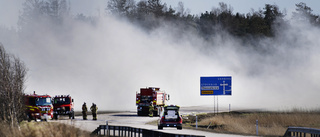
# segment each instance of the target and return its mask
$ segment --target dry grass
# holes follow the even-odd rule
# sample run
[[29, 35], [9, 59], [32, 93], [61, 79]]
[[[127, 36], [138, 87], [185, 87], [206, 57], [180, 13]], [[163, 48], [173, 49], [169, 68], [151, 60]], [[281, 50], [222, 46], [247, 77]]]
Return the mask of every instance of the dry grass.
[[19, 128], [12, 128], [8, 126], [4, 125], [0, 125], [0, 136], [3, 137], [90, 137], [90, 133], [79, 129], [74, 126], [53, 122], [22, 122], [20, 126], [20, 130]]
[[[320, 113], [316, 112], [290, 112], [286, 113], [262, 112], [260, 113], [227, 113], [215, 115], [206, 116], [199, 119], [198, 125], [204, 125], [206, 128], [211, 122], [211, 126], [215, 127], [213, 130], [216, 132], [235, 133], [239, 134], [256, 135], [256, 120], [258, 120], [259, 126], [259, 135], [276, 136], [283, 136], [288, 126], [305, 127], [320, 128]], [[191, 124], [194, 125], [194, 123]]]

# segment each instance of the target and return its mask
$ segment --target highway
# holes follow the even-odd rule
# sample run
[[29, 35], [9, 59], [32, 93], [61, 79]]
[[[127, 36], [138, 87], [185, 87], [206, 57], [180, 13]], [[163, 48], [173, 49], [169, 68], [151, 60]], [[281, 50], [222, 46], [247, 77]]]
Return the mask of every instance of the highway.
[[[99, 114], [98, 116], [98, 120], [94, 121], [91, 115], [88, 115], [88, 120], [82, 120], [82, 116], [76, 116], [74, 120], [70, 120], [66, 118], [60, 118], [58, 121], [63, 123], [70, 124], [74, 125], [79, 128], [85, 130], [92, 132], [93, 131], [100, 125], [105, 125], [108, 120], [108, 125], [124, 126], [128, 126], [132, 127], [148, 129], [153, 130], [158, 130], [157, 126], [148, 124], [147, 123], [158, 119], [158, 117], [137, 116], [135, 112], [118, 112], [120, 113]], [[208, 137], [243, 137], [242, 135], [224, 134], [207, 132], [203, 131], [187, 129], [178, 130], [175, 128], [163, 128], [165, 129], [161, 130], [163, 132], [179, 134], [183, 134], [202, 135]]]

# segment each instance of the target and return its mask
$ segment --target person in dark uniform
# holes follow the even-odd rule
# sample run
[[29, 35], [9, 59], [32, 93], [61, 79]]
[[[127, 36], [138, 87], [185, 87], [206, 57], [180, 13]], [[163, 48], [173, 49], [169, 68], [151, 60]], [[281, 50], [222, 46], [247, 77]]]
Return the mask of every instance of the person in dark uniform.
[[87, 120], [87, 107], [85, 101], [84, 104], [83, 103], [82, 108], [83, 120]]
[[93, 118], [93, 120], [97, 120], [97, 114], [98, 106], [97, 108], [96, 104], [92, 103], [92, 106], [90, 108], [92, 112]]

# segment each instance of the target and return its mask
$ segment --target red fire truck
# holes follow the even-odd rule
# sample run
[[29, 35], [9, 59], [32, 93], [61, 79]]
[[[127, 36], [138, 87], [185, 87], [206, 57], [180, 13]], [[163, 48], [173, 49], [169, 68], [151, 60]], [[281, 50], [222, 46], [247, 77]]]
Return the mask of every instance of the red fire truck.
[[53, 117], [53, 108], [51, 100], [51, 96], [47, 95], [39, 95], [34, 92], [35, 93], [31, 94], [25, 95], [25, 99], [26, 111], [28, 121], [40, 119], [40, 120], [44, 120], [47, 121], [48, 119]]
[[151, 103], [153, 104], [154, 108], [154, 115], [159, 115], [160, 112], [164, 105], [166, 105], [166, 101], [170, 100], [169, 99], [169, 95], [165, 93], [167, 92], [161, 91], [160, 92], [160, 88], [150, 87], [146, 87], [148, 88], [140, 88], [140, 93], [137, 92], [136, 94], [136, 98], [137, 112], [138, 116], [144, 115], [148, 115], [149, 113], [149, 107]]
[[73, 104], [74, 100], [73, 100], [70, 95], [58, 95], [53, 98], [53, 119], [58, 119], [58, 116], [61, 115], [68, 115], [69, 117], [69, 119], [74, 119], [74, 102]]

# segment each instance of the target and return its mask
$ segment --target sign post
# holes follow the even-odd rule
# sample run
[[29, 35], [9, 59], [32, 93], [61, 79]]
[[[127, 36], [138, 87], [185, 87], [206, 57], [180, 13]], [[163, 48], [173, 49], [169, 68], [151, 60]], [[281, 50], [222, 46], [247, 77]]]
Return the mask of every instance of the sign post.
[[215, 96], [217, 96], [217, 114], [218, 112], [218, 96], [221, 95], [232, 95], [232, 77], [230, 76], [219, 76], [217, 77], [200, 77], [200, 95], [203, 96], [214, 96], [214, 114], [216, 110], [215, 106], [216, 106]]

